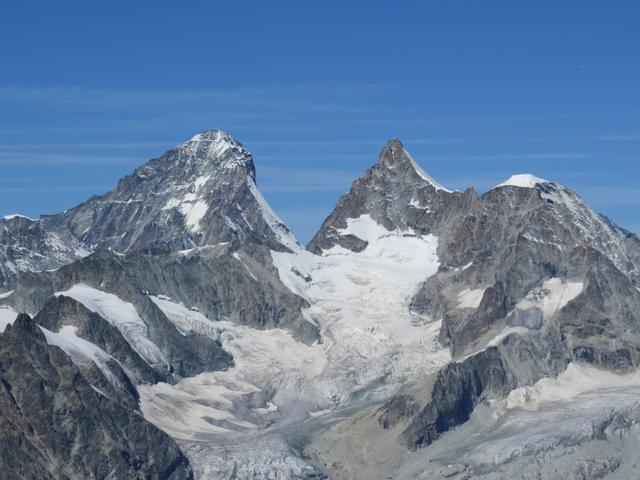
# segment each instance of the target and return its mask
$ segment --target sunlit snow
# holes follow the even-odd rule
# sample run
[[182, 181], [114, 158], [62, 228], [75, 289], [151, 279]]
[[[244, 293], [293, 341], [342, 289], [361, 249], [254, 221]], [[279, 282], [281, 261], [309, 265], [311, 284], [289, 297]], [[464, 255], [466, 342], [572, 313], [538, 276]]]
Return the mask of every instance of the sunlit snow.
[[83, 284], [76, 284], [71, 289], [55, 294], [70, 297], [81, 303], [90, 310], [98, 314], [118, 329], [135, 350], [151, 365], [168, 365], [166, 358], [157, 346], [148, 338], [147, 327], [135, 308], [132, 304], [124, 301], [115, 295], [101, 291]]
[[512, 176], [504, 182], [493, 188], [496, 188], [506, 186], [512, 186], [524, 188], [535, 188], [535, 186], [541, 183], [547, 183], [548, 181], [530, 174], [518, 174]]

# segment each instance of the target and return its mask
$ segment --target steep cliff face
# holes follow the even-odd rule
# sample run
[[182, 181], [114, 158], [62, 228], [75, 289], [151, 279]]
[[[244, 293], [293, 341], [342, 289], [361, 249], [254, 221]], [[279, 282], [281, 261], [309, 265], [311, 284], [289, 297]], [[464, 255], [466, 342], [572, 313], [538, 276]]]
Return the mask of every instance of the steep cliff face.
[[[292, 344], [312, 344], [318, 340], [318, 326], [301, 314], [307, 302], [284, 286], [272, 261], [271, 252], [286, 252], [302, 248], [265, 201], [257, 187], [252, 156], [238, 141], [217, 129], [202, 133], [140, 167], [119, 182], [111, 192], [89, 200], [62, 213], [31, 220], [17, 215], [0, 220], [0, 325], [10, 324], [18, 311], [32, 313], [50, 344], [59, 346], [90, 386], [139, 416], [140, 390], [151, 385], [168, 385], [206, 373], [227, 371], [235, 366], [232, 355], [222, 345], [231, 330], [274, 330]], [[185, 329], [181, 319], [191, 315], [208, 316], [206, 328]], [[171, 471], [155, 475], [153, 467], [131, 457], [146, 478], [171, 478]], [[177, 316], [158, 307], [157, 300], [169, 298], [187, 314]], [[138, 478], [119, 467], [114, 473], [97, 472], [95, 478]], [[65, 465], [73, 460], [60, 450], [50, 455], [51, 462]], [[69, 477], [87, 476], [70, 470]], [[164, 455], [161, 443], [154, 455]], [[82, 446], [85, 438], [76, 441]]]
[[47, 344], [45, 336], [35, 322], [25, 315], [21, 315], [0, 337], [0, 447], [2, 454], [2, 474], [4, 478], [40, 478], [61, 479], [84, 478], [152, 478], [189, 479], [193, 477], [187, 461], [172, 439], [145, 421], [139, 413], [106, 396], [91, 385], [61, 349]]
[[284, 248], [297, 243], [287, 228], [273, 213], [258, 190], [252, 156], [238, 141], [220, 130], [210, 130], [197, 135], [187, 142], [148, 162], [120, 181], [112, 191], [103, 196], [94, 198], [58, 216], [46, 220], [48, 228], [68, 230], [83, 243], [92, 246], [108, 247], [120, 252], [143, 250], [160, 251], [173, 251], [226, 242], [251, 240], [266, 243], [277, 248]]
[[187, 142], [148, 162], [120, 181], [113, 190], [104, 195], [95, 197], [60, 214], [44, 216], [36, 220], [14, 215], [0, 220], [0, 232], [3, 248], [0, 269], [2, 285], [9, 288], [20, 272], [48, 270], [67, 264], [100, 248], [108, 248], [122, 253], [138, 251], [169, 252], [227, 243], [257, 243], [276, 249], [286, 249], [297, 245], [295, 238], [271, 209], [256, 186], [255, 169], [251, 154], [235, 139], [220, 130], [210, 130], [197, 135]]
[[423, 171], [412, 158], [399, 140], [390, 140], [384, 147], [380, 154], [379, 161], [366, 172], [364, 176], [356, 180], [348, 192], [340, 198], [335, 208], [322, 225], [307, 247], [312, 252], [318, 254], [336, 245], [355, 251], [360, 251], [366, 247], [362, 240], [353, 235], [340, 235], [339, 230], [346, 228], [348, 219], [356, 219], [367, 214], [378, 224], [390, 231], [397, 230], [406, 231], [411, 230], [418, 234], [436, 234], [442, 229], [446, 228], [446, 224], [476, 201], [478, 196], [471, 190], [464, 193], [449, 191]]
[[[271, 260], [271, 251], [287, 251], [301, 247], [264, 200], [255, 183], [255, 170], [251, 154], [236, 140], [220, 130], [210, 130], [195, 136], [187, 142], [148, 162], [120, 181], [112, 191], [64, 212], [34, 220], [18, 217], [3, 219], [0, 225], [6, 251], [0, 262], [5, 268], [1, 280], [12, 293], [2, 301], [19, 311], [38, 313], [55, 293], [72, 290], [79, 285], [90, 296], [102, 296], [104, 304], [110, 297], [116, 309], [119, 303], [132, 304], [140, 342], [129, 336], [124, 337], [152, 368], [156, 377], [170, 380], [229, 367], [232, 363], [230, 355], [224, 352], [217, 339], [194, 332], [186, 336], [179, 332], [149, 298], [149, 294], [169, 296], [215, 320], [227, 320], [260, 328], [286, 328], [306, 343], [317, 341], [317, 326], [301, 316], [306, 302], [283, 285]], [[138, 379], [146, 381], [152, 378], [137, 367]], [[91, 311], [90, 298], [75, 298]], [[81, 329], [87, 336], [92, 329]]]
[[[430, 234], [437, 238], [439, 269], [418, 287], [409, 302], [409, 311], [426, 322], [441, 322], [439, 341], [448, 346], [455, 361], [413, 386], [403, 389], [372, 415], [356, 415], [349, 427], [335, 429], [356, 441], [364, 430], [370, 433], [377, 428], [368, 423], [376, 419], [381, 439], [369, 448], [371, 452], [393, 440], [413, 450], [436, 444], [452, 429], [472, 420], [477, 408], [484, 409], [488, 403], [506, 397], [513, 390], [562, 374], [571, 364], [586, 363], [624, 376], [638, 368], [640, 342], [638, 308], [639, 254], [637, 237], [590, 210], [578, 195], [566, 187], [529, 175], [517, 175], [480, 196], [471, 190], [451, 193], [417, 168], [399, 141], [390, 141], [382, 151], [379, 162], [354, 184], [348, 193], [342, 197], [308, 247], [317, 254], [341, 248], [357, 252], [367, 247], [365, 239], [347, 226], [362, 218], [371, 218], [387, 229]], [[361, 472], [346, 474], [366, 479], [366, 465]], [[469, 475], [464, 467], [454, 475]], [[374, 465], [376, 461], [368, 457], [367, 464]]]
[[[634, 469], [633, 447], [640, 439], [633, 426], [639, 415], [632, 401], [640, 385], [640, 239], [594, 212], [569, 188], [529, 175], [516, 175], [483, 194], [449, 191], [421, 169], [398, 139], [386, 143], [376, 164], [353, 183], [305, 250], [258, 193], [252, 157], [239, 142], [217, 129], [202, 133], [135, 170], [110, 192], [60, 214], [33, 220], [15, 216], [0, 221], [0, 327], [12, 323], [19, 310], [34, 314], [36, 325], [22, 317], [0, 337], [4, 350], [44, 376], [46, 398], [60, 398], [61, 383], [73, 371], [75, 385], [98, 397], [86, 399], [90, 408], [96, 400], [114, 407], [105, 420], [141, 415], [179, 441], [200, 475], [218, 478], [324, 478], [326, 470], [334, 478], [505, 478], [517, 478], [524, 465], [540, 478], [553, 478], [553, 470], [576, 478]], [[11, 469], [31, 475], [70, 477], [86, 474], [70, 451], [36, 443], [13, 414], [6, 431], [18, 431], [5, 445], [17, 455], [20, 442], [27, 447]], [[122, 460], [101, 460], [91, 472], [130, 476], [165, 468], [162, 457], [174, 466], [161, 475], [189, 475], [187, 466], [162, 440], [145, 465], [142, 453], [153, 433], [145, 433], [138, 450], [129, 445], [126, 430]], [[78, 448], [103, 448], [80, 425], [71, 427]], [[9, 339], [17, 335], [29, 339], [34, 352], [13, 352]], [[15, 388], [33, 392], [6, 364]], [[64, 397], [72, 416], [80, 402]], [[60, 420], [45, 411], [42, 425]], [[608, 397], [620, 401], [605, 412]], [[599, 459], [597, 441], [607, 454]], [[19, 470], [31, 461], [35, 470]], [[530, 439], [521, 428], [537, 432]]]

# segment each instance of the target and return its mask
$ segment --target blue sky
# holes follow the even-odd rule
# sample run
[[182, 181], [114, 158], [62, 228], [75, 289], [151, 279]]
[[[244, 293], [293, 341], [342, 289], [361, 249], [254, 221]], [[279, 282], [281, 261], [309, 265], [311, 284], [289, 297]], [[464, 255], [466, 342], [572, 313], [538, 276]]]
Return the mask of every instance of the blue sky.
[[33, 216], [63, 210], [111, 187], [133, 168], [202, 130], [219, 127], [237, 137], [254, 153], [259, 185], [274, 208], [303, 242], [308, 240], [353, 180], [374, 163], [385, 140], [398, 137], [426, 171], [450, 188], [473, 186], [481, 193], [514, 173], [529, 172], [573, 187], [596, 209], [633, 231], [640, 232], [640, 30], [640, 1], [545, 1], [468, 1], [376, 2], [199, 2], [96, 2], [3, 2], [0, 8], [0, 215], [18, 212]]

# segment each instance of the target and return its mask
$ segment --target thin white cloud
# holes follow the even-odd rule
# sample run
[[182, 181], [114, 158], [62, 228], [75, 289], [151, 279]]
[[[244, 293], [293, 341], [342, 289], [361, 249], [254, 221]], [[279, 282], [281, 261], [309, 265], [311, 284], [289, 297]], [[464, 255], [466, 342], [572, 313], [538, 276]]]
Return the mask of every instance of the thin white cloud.
[[640, 206], [640, 188], [605, 186], [578, 186], [573, 189], [586, 198], [593, 206], [598, 208], [619, 207]]
[[612, 142], [623, 142], [636, 141], [640, 141], [640, 134], [608, 134], [604, 135], [600, 135], [587, 138], [591, 140], [596, 140]]
[[31, 153], [18, 152], [14, 153], [0, 153], [0, 165], [7, 166], [14, 165], [12, 166], [63, 165], [88, 165], [111, 164], [131, 164], [135, 165], [143, 163], [140, 158], [128, 156], [115, 156], [79, 154], [37, 154]]
[[259, 188], [266, 193], [322, 192], [344, 192], [359, 175], [352, 171], [332, 169], [272, 167], [265, 167], [258, 170], [257, 175], [257, 180]]
[[443, 156], [439, 155], [435, 155], [426, 157], [426, 160], [442, 161], [463, 160], [482, 160], [486, 161], [499, 160], [551, 160], [574, 159], [580, 159], [588, 157], [589, 155], [582, 153], [562, 153], [550, 152], [552, 153], [501, 154], [464, 155], [447, 155]]
[[9, 185], [8, 186], [0, 185], [0, 195], [23, 193], [42, 193], [49, 192], [53, 193], [76, 192], [88, 192], [91, 194], [99, 194], [110, 190], [114, 186], [96, 185], [89, 185], [85, 184], [81, 185], [75, 184], [70, 185], [27, 185], [23, 186]]
[[159, 148], [157, 149], [167, 148], [167, 144], [160, 142], [114, 142], [112, 143], [47, 143], [35, 144], [0, 144], [0, 151], [7, 151], [19, 153], [28, 150], [49, 150], [67, 149], [71, 150], [98, 149], [124, 149], [147, 148]]

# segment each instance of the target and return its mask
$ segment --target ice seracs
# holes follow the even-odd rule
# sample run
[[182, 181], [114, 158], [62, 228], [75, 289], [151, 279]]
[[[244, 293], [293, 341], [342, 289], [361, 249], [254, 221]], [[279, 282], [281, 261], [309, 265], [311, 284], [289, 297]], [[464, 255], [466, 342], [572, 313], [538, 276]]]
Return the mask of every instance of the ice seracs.
[[504, 182], [495, 186], [494, 188], [502, 187], [507, 186], [512, 186], [524, 188], [535, 188], [537, 184], [548, 183], [548, 181], [539, 177], [537, 177], [531, 174], [518, 174], [512, 176]]

